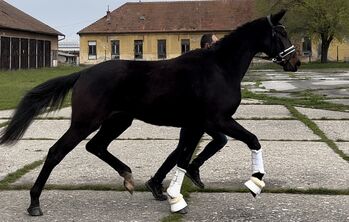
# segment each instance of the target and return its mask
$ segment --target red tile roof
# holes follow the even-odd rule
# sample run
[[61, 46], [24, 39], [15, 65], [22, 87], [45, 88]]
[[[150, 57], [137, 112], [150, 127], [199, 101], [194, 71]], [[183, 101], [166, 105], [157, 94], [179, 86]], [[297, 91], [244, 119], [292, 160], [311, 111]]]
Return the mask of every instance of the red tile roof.
[[250, 20], [254, 17], [254, 0], [217, 0], [215, 1], [184, 1], [162, 2], [149, 2], [127, 3], [118, 8], [110, 13], [110, 20], [105, 16], [94, 23], [78, 32], [78, 34], [97, 33], [134, 33], [157, 32], [181, 32], [204, 31], [229, 31]]
[[2, 0], [0, 0], [0, 28], [17, 30], [26, 31], [45, 34], [52, 35], [63, 35], [63, 34], [56, 30], [43, 23], [29, 15]]

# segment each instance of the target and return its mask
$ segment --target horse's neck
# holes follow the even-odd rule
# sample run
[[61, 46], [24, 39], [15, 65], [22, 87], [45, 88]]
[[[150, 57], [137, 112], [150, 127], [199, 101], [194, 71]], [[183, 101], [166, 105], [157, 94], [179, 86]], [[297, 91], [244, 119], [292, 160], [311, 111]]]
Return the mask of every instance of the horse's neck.
[[248, 47], [245, 47], [245, 50], [242, 50], [240, 56], [235, 57], [235, 58], [233, 61], [234, 67], [232, 71], [240, 80], [241, 82], [244, 77], [251, 63], [253, 58], [257, 52], [253, 51], [248, 49]]
[[223, 47], [221, 47], [220, 52], [221, 56], [220, 57], [221, 61], [223, 61], [224, 65], [227, 69], [227, 72], [234, 78], [239, 78], [241, 81], [247, 71], [252, 60], [256, 53], [260, 51], [257, 47], [258, 40], [256, 36], [249, 36], [248, 38], [244, 38], [240, 36], [236, 37], [237, 36], [228, 36], [224, 43]]

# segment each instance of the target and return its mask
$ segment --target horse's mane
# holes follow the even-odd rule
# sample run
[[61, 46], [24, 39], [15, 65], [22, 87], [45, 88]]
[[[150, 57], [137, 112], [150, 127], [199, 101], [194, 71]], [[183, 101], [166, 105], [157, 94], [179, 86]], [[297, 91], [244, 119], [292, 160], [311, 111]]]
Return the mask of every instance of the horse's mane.
[[215, 43], [210, 49], [215, 51], [223, 49], [224, 50], [230, 49], [234, 45], [239, 45], [235, 43], [238, 43], [246, 39], [250, 39], [256, 32], [257, 31], [264, 28], [263, 22], [265, 18], [260, 18], [244, 24], [240, 26], [234, 30], [229, 34], [225, 36]]
[[199, 57], [203, 56], [205, 54], [207, 55], [212, 53], [216, 54], [217, 53], [225, 55], [238, 47], [240, 47], [240, 43], [245, 40], [255, 38], [255, 33], [261, 33], [266, 27], [263, 22], [267, 19], [265, 18], [260, 18], [244, 24], [238, 27], [227, 35], [222, 38], [214, 44], [209, 48], [205, 49], [195, 49], [188, 52], [178, 57], [178, 58]]

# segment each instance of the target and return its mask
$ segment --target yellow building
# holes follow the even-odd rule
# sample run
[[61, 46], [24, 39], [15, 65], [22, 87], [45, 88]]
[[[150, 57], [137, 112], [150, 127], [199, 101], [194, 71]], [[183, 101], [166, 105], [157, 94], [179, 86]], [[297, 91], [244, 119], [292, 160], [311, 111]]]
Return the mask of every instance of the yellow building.
[[[295, 42], [297, 46], [298, 42], [302, 43], [299, 46], [300, 55], [303, 61], [307, 62], [308, 61], [319, 61], [321, 58], [321, 42], [319, 41], [314, 41], [316, 40], [310, 41], [310, 39], [308, 38], [302, 38], [300, 42], [298, 38]], [[347, 40], [340, 42], [336, 40], [333, 40], [330, 45], [328, 52], [328, 60], [330, 61], [349, 62], [349, 41]]]
[[242, 24], [253, 19], [254, 11], [254, 0], [248, 0], [244, 1], [238, 0], [220, 0], [216, 1], [193, 1], [171, 2], [149, 2], [127, 3], [112, 12], [107, 11], [107, 15], [89, 26], [78, 32], [80, 36], [80, 64], [95, 64], [106, 60], [115, 59], [124, 59], [131, 60], [135, 59], [148, 60], [168, 59], [176, 57], [187, 51], [200, 47], [200, 42], [201, 36], [205, 33], [214, 33], [220, 38]]
[[335, 40], [331, 43], [328, 53], [328, 59], [331, 61], [342, 61], [349, 62], [349, 41], [347, 40], [342, 41], [344, 42], [339, 42]]

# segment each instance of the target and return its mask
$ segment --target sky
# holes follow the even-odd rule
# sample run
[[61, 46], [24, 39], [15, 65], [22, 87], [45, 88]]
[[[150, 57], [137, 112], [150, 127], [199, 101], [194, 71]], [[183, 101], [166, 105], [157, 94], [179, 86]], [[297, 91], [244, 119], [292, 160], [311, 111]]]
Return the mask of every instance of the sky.
[[[51, 0], [5, 0], [5, 1], [28, 14], [64, 34], [66, 37], [65, 41], [78, 41], [79, 37], [76, 33], [82, 29], [96, 21], [105, 15], [108, 7], [112, 11], [127, 2], [139, 2], [139, 0], [58, 0], [55, 1]], [[142, 2], [150, 2], [147, 0], [142, 0]], [[157, 1], [155, 0], [149, 0], [151, 1]]]

